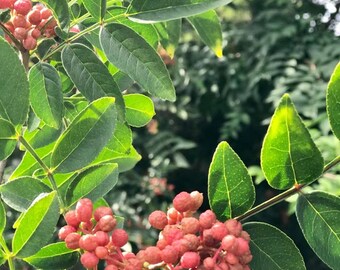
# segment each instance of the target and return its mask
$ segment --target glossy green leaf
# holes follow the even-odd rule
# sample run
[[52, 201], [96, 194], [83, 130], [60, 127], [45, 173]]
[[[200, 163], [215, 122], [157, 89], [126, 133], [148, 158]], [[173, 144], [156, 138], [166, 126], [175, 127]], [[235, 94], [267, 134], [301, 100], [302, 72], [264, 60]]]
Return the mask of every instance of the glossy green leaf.
[[107, 164], [90, 167], [78, 175], [69, 186], [66, 196], [67, 203], [70, 207], [80, 199], [84, 197], [88, 198], [94, 201], [102, 197], [108, 193], [116, 184], [118, 180], [118, 165], [113, 163]]
[[16, 134], [15, 127], [8, 121], [4, 119], [0, 118], [0, 160], [4, 160], [5, 159], [9, 156], [11, 155], [15, 148], [17, 143], [16, 138]]
[[101, 29], [100, 34], [100, 40], [102, 48], [110, 62], [121, 70], [126, 73], [147, 91], [157, 97], [172, 101], [175, 101], [175, 91], [168, 72], [163, 62], [157, 53], [146, 41], [130, 28], [121, 24], [113, 23]]
[[333, 269], [339, 269], [340, 255], [340, 198], [336, 196], [323, 192], [318, 191], [306, 195], [302, 194], [299, 197], [297, 202], [296, 213], [299, 224], [304, 235], [307, 241], [313, 250], [327, 265]]
[[204, 13], [190, 17], [188, 19], [202, 40], [207, 46], [213, 50], [217, 57], [223, 57], [222, 46], [222, 31], [220, 22], [218, 16], [214, 10], [211, 10]]
[[4, 63], [0, 67], [0, 117], [10, 121], [15, 126], [23, 124], [27, 118], [29, 106], [29, 86], [25, 70], [17, 54], [11, 45], [0, 36], [0, 63]]
[[153, 101], [148, 97], [144, 95], [138, 94], [127, 94], [129, 95], [124, 95], [124, 99], [126, 108], [126, 120], [129, 125], [135, 127], [140, 127], [144, 126], [149, 123], [152, 118], [155, 114]]
[[21, 177], [23, 178], [18, 178], [8, 182], [0, 186], [0, 190], [1, 196], [3, 200], [7, 205], [16, 210], [20, 212], [27, 210], [32, 203], [36, 198], [36, 197], [42, 193], [47, 193], [51, 191], [51, 189], [39, 180], [31, 177]]
[[55, 190], [52, 193], [46, 194], [35, 201], [28, 209], [23, 216], [15, 232], [12, 243], [13, 254], [20, 258], [24, 258], [33, 255], [38, 251], [49, 241], [52, 236], [59, 217], [59, 209], [57, 196]]
[[[37, 170], [41, 168], [39, 164], [32, 155], [28, 152], [26, 152], [23, 157], [20, 163], [16, 168], [12, 174], [9, 179], [11, 180], [24, 176], [31, 176]], [[48, 167], [50, 164], [50, 158], [52, 150], [54, 146], [54, 144], [50, 144], [46, 146], [35, 150], [38, 155], [44, 162]]]
[[115, 99], [111, 97], [106, 97], [94, 101], [81, 112], [64, 132], [58, 140], [53, 151], [51, 159], [51, 164], [55, 172], [63, 173], [70, 172], [81, 168], [93, 161], [110, 139], [114, 131], [116, 119]]
[[132, 20], [142, 23], [153, 23], [155, 22], [172, 20], [180, 18], [187, 17], [202, 13], [209, 10], [225, 5], [231, 2], [231, 0], [164, 0], [160, 1], [146, 0], [133, 0], [130, 5], [127, 11], [127, 16]]
[[[42, 124], [39, 128], [31, 132], [27, 130], [25, 130], [24, 135], [23, 135], [25, 139], [35, 150], [46, 146], [56, 141], [60, 135], [62, 131], [62, 128], [58, 129], [55, 129], [49, 126]], [[22, 148], [25, 148], [22, 146], [21, 144]]]
[[209, 169], [208, 184], [208, 195], [211, 208], [218, 217], [223, 220], [232, 218], [242, 214], [251, 208], [255, 200], [255, 192], [252, 180], [245, 166], [242, 161], [227, 142], [221, 142], [218, 146], [215, 152]]
[[340, 139], [340, 62], [336, 67], [328, 85], [327, 94], [327, 110], [328, 116], [331, 126], [333, 132], [338, 139]]
[[103, 18], [104, 18], [106, 10], [106, 0], [83, 0], [83, 3], [85, 7], [93, 17], [99, 21]]
[[62, 52], [62, 61], [64, 68], [79, 91], [90, 101], [92, 101], [105, 96], [112, 96], [116, 98], [117, 108], [120, 119], [124, 119], [124, 102], [118, 86], [113, 79], [107, 68], [98, 58], [93, 51], [89, 49], [85, 46], [80, 44], [72, 44], [65, 47]]
[[0, 203], [0, 234], [1, 236], [6, 226], [6, 211], [2, 202], [1, 200]]
[[128, 153], [129, 150], [132, 144], [132, 132], [130, 128], [127, 124], [119, 123], [117, 123], [117, 126], [114, 133], [108, 144], [104, 147], [121, 153]]
[[75, 265], [79, 257], [79, 252], [76, 250], [72, 250], [67, 248], [64, 242], [50, 244], [40, 249], [37, 253], [32, 256], [25, 258], [24, 260], [36, 268], [43, 269], [63, 269], [70, 268]]
[[155, 24], [155, 28], [156, 28], [160, 37], [160, 41], [162, 45], [170, 57], [171, 58], [173, 58], [175, 53], [176, 48], [177, 48], [181, 33], [182, 19], [177, 19], [179, 20], [174, 20]]
[[279, 189], [287, 189], [297, 184], [304, 184], [309, 183], [319, 177], [323, 170], [324, 163], [320, 152], [313, 141], [307, 129], [300, 118], [288, 94], [283, 97], [273, 116], [264, 141], [261, 153], [261, 167], [269, 184], [274, 188]]
[[61, 80], [57, 71], [54, 67], [47, 63], [39, 62], [31, 68], [29, 73], [30, 95], [30, 102], [33, 110], [38, 117], [48, 125], [57, 129], [61, 126], [62, 119], [63, 113], [63, 101]]
[[0, 267], [2, 265], [7, 261], [6, 256], [3, 250], [1, 248], [0, 251]]
[[252, 270], [261, 270], [265, 269], [276, 270], [306, 270], [302, 255], [292, 240], [285, 234], [277, 228], [269, 224], [257, 222], [251, 222], [243, 225], [243, 229], [249, 233], [251, 239], [250, 244], [250, 248], [253, 258], [249, 265]]
[[66, 0], [42, 0], [38, 2], [40, 2], [45, 4], [53, 11], [54, 17], [58, 19], [61, 28], [66, 29], [69, 27], [70, 19], [70, 15], [68, 7], [68, 4]]

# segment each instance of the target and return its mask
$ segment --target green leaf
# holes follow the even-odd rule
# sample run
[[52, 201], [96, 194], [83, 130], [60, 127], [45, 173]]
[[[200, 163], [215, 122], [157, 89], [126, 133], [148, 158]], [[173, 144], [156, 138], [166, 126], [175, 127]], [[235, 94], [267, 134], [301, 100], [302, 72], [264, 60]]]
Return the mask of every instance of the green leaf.
[[3, 250], [1, 248], [0, 251], [0, 267], [2, 265], [7, 261], [6, 256]]
[[172, 20], [180, 18], [187, 17], [202, 13], [209, 10], [225, 5], [231, 2], [231, 0], [164, 0], [160, 1], [146, 0], [133, 0], [129, 7], [128, 6], [127, 15], [131, 20], [136, 21], [142, 23], [153, 23], [155, 22]]
[[106, 11], [106, 0], [83, 0], [83, 3], [85, 7], [93, 17], [99, 21], [103, 18], [104, 18]]
[[0, 234], [1, 236], [6, 226], [6, 211], [2, 202], [1, 200], [0, 203]]
[[40, 2], [46, 4], [53, 12], [55, 18], [58, 18], [59, 24], [60, 22], [60, 27], [64, 29], [65, 30], [69, 27], [70, 19], [70, 15], [68, 7], [68, 4], [66, 0], [42, 0], [38, 2]]
[[304, 235], [308, 243], [316, 254], [332, 269], [339, 269], [340, 253], [340, 198], [336, 196], [323, 192], [317, 191], [306, 195], [302, 194], [299, 197], [297, 202], [296, 213], [299, 224]]
[[51, 191], [51, 189], [39, 180], [31, 177], [21, 177], [23, 178], [18, 178], [8, 182], [5, 184], [0, 186], [0, 190], [1, 196], [3, 200], [7, 205], [16, 210], [20, 212], [27, 210], [32, 203], [36, 198], [36, 197], [42, 193], [47, 193]]
[[43, 269], [61, 269], [70, 268], [75, 265], [79, 257], [79, 252], [76, 250], [71, 250], [66, 247], [65, 242], [58, 242], [60, 243], [55, 243], [48, 245], [44, 247], [32, 256], [25, 258], [24, 260], [36, 268]]
[[62, 131], [62, 128], [58, 129], [55, 129], [49, 126], [45, 125], [40, 125], [39, 129], [37, 129], [31, 132], [28, 131], [30, 130], [25, 130], [24, 135], [23, 135], [26, 140], [35, 150], [46, 146], [56, 141], [59, 137]]
[[52, 236], [59, 217], [59, 209], [57, 196], [55, 190], [52, 193], [46, 194], [35, 201], [27, 210], [22, 218], [20, 223], [15, 232], [12, 242], [13, 254], [21, 259], [32, 255], [38, 251], [49, 241]]
[[4, 63], [0, 67], [0, 117], [1, 117], [9, 121], [15, 126], [23, 124], [27, 118], [29, 106], [29, 86], [25, 70], [17, 54], [11, 45], [0, 36], [0, 63]]
[[217, 57], [223, 57], [222, 46], [222, 33], [220, 21], [218, 16], [214, 10], [211, 10], [204, 13], [187, 18], [197, 32], [200, 37], [205, 44], [214, 51]]
[[113, 79], [107, 68], [98, 58], [93, 51], [89, 49], [85, 46], [80, 44], [72, 44], [65, 47], [62, 52], [62, 62], [65, 69], [73, 82], [81, 93], [90, 101], [92, 101], [105, 96], [112, 96], [116, 98], [117, 108], [119, 115], [119, 119], [124, 119], [124, 103], [123, 98], [118, 86]]
[[54, 67], [47, 63], [39, 62], [31, 68], [29, 73], [30, 93], [30, 100], [32, 108], [36, 115], [48, 125], [57, 129], [61, 126], [62, 119], [63, 113], [63, 101], [61, 80], [57, 71]]
[[220, 219], [229, 219], [235, 217], [244, 213], [251, 208], [255, 200], [255, 192], [251, 177], [242, 161], [227, 142], [221, 142], [218, 146], [215, 152], [209, 169], [208, 184], [208, 195], [211, 208]]
[[332, 130], [336, 137], [340, 140], [340, 101], [339, 103], [340, 97], [340, 62], [336, 67], [331, 77], [327, 90], [327, 100], [326, 98], [327, 106], [327, 111]]
[[0, 160], [3, 160], [10, 156], [14, 150], [16, 146], [17, 141], [16, 140], [16, 133], [15, 128], [9, 121], [0, 118]]
[[160, 37], [160, 41], [162, 45], [166, 51], [169, 55], [171, 59], [173, 58], [179, 41], [181, 32], [182, 21], [183, 20], [179, 19], [178, 20], [174, 20], [166, 22], [155, 24], [155, 26], [157, 30]]
[[155, 50], [141, 37], [131, 29], [121, 24], [113, 23], [101, 29], [100, 34], [100, 40], [102, 48], [110, 62], [128, 75], [143, 87], [148, 92], [157, 97], [172, 101], [175, 101], [175, 91], [168, 72], [162, 60]]
[[300, 118], [288, 94], [283, 97], [273, 116], [264, 141], [261, 153], [261, 167], [270, 186], [277, 189], [287, 189], [297, 184], [306, 184], [311, 182], [320, 176], [323, 170], [324, 163], [320, 152], [313, 141], [307, 129]]
[[126, 124], [121, 123], [117, 123], [117, 126], [114, 133], [108, 144], [104, 147], [121, 153], [128, 153], [132, 144], [132, 132], [130, 127]]
[[73, 181], [70, 185], [66, 195], [66, 200], [68, 205], [71, 206], [77, 202], [80, 199], [84, 197], [88, 198], [94, 201], [102, 197], [108, 193], [116, 184], [118, 180], [118, 165], [113, 163], [109, 164], [106, 164], [94, 166], [87, 169], [78, 175]]
[[126, 108], [126, 120], [129, 125], [135, 127], [140, 127], [144, 126], [149, 123], [152, 118], [155, 114], [153, 101], [148, 97], [144, 95], [138, 94], [127, 94], [129, 95], [124, 95], [124, 99]]
[[300, 252], [292, 240], [285, 234], [277, 228], [269, 224], [257, 222], [251, 222], [243, 225], [243, 229], [249, 233], [251, 239], [250, 244], [250, 248], [253, 258], [249, 265], [252, 270], [261, 270], [265, 269], [276, 270], [306, 270], [303, 259]]
[[71, 172], [87, 165], [96, 158], [96, 157], [112, 136], [115, 126], [116, 118], [115, 99], [111, 97], [105, 97], [94, 101], [90, 104], [78, 115], [64, 132], [58, 140], [53, 151], [51, 159], [51, 164], [55, 172], [64, 173]]

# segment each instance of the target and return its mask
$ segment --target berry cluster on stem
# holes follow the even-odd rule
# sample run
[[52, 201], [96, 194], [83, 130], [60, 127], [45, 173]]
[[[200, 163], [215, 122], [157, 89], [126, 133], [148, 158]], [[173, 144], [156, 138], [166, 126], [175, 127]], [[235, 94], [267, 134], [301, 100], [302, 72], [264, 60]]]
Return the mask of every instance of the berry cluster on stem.
[[90, 199], [81, 199], [77, 204], [76, 209], [66, 213], [65, 218], [67, 225], [61, 228], [59, 232], [59, 238], [65, 241], [67, 247], [71, 249], [79, 249], [82, 254], [80, 260], [84, 267], [95, 270], [100, 260], [105, 260], [106, 265], [105, 270], [136, 270], [157, 269], [178, 270], [182, 269], [203, 270], [246, 270], [250, 269], [248, 265], [252, 258], [249, 247], [250, 236], [247, 232], [243, 231], [241, 223], [233, 219], [228, 220], [224, 223], [217, 220], [215, 214], [210, 210], [201, 213], [197, 219], [194, 215], [204, 201], [201, 193], [195, 191], [191, 193], [181, 192], [173, 199], [173, 207], [169, 208], [167, 213], [158, 210], [151, 213], [149, 217], [149, 221], [152, 227], [161, 230], [157, 244], [141, 250], [136, 254], [123, 252], [122, 248], [128, 241], [128, 235], [125, 230], [116, 228], [117, 222], [110, 207], [100, 207], [93, 211], [93, 205]]
[[27, 50], [32, 50], [36, 48], [37, 44], [37, 40], [41, 37], [45, 37], [49, 38], [55, 36], [55, 30], [54, 30], [57, 25], [56, 21], [53, 17], [52, 11], [40, 3], [33, 6], [31, 0], [0, 0], [0, 9], [10, 9], [11, 19], [7, 22], [4, 25], [9, 32], [11, 33], [12, 37], [8, 35], [4, 36], [9, 43], [14, 43], [13, 37], [22, 44], [23, 48]]

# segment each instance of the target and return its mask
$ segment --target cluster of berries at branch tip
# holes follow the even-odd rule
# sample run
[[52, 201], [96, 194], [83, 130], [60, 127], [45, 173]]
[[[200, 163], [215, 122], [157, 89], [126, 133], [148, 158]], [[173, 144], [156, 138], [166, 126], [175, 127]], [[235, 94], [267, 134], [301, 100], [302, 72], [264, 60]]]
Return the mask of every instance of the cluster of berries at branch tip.
[[196, 218], [195, 213], [203, 203], [203, 195], [195, 190], [193, 193], [182, 192], [175, 196], [172, 207], [168, 209], [167, 213], [159, 210], [152, 212], [149, 217], [149, 221], [152, 227], [161, 231], [156, 245], [147, 247], [136, 254], [129, 252], [124, 252], [122, 248], [128, 241], [128, 235], [125, 230], [116, 228], [117, 221], [110, 207], [100, 207], [94, 210], [90, 199], [81, 199], [77, 204], [75, 209], [66, 213], [65, 218], [67, 225], [61, 228], [59, 232], [59, 238], [65, 241], [67, 247], [71, 249], [79, 249], [82, 254], [80, 260], [84, 267], [90, 269], [96, 269], [100, 260], [105, 260], [105, 270], [141, 270], [152, 269], [175, 270], [187, 269], [198, 270], [250, 270], [248, 265], [252, 258], [249, 246], [250, 237], [248, 233], [242, 230], [241, 223], [231, 218], [225, 222], [218, 221], [215, 214], [210, 210], [205, 211]]
[[[43, 36], [49, 38], [55, 36], [55, 30], [54, 30], [57, 25], [57, 23], [53, 16], [52, 11], [40, 3], [33, 6], [31, 0], [0, 0], [0, 9], [10, 9], [11, 19], [3, 25], [7, 28], [7, 29], [22, 45], [26, 50], [32, 50], [36, 48], [37, 44], [37, 39]], [[13, 44], [13, 41], [9, 35], [6, 35], [5, 38], [9, 43]]]

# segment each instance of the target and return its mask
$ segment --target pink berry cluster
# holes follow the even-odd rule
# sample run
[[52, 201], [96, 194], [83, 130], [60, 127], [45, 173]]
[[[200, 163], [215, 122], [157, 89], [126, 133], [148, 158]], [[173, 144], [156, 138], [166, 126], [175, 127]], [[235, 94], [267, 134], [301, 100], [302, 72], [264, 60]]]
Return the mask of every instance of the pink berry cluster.
[[[37, 4], [33, 6], [31, 0], [0, 0], [0, 9], [11, 9], [11, 19], [7, 22], [4, 25], [23, 46], [27, 50], [31, 50], [36, 48], [37, 44], [37, 39], [43, 36], [47, 37], [47, 38], [55, 36], [54, 28], [58, 25], [56, 21], [53, 17], [51, 10], [41, 4]], [[9, 36], [6, 36], [6, 38], [11, 44], [12, 42]]]
[[250, 237], [248, 233], [242, 230], [242, 224], [236, 220], [230, 219], [223, 223], [217, 220], [215, 214], [210, 210], [201, 213], [197, 219], [194, 215], [204, 201], [201, 193], [195, 191], [191, 193], [181, 192], [173, 199], [173, 207], [168, 209], [167, 213], [158, 210], [151, 213], [149, 217], [149, 221], [152, 227], [161, 230], [157, 244], [146, 248], [136, 253], [125, 253], [120, 249], [128, 242], [128, 235], [125, 230], [116, 228], [117, 222], [110, 207], [100, 207], [93, 211], [93, 205], [90, 199], [81, 199], [77, 204], [76, 209], [66, 213], [65, 218], [67, 225], [61, 228], [59, 232], [59, 238], [65, 241], [67, 247], [71, 249], [80, 249], [82, 253], [80, 260], [84, 267], [96, 269], [100, 260], [106, 260], [105, 270], [135, 270], [158, 269], [179, 270], [183, 269], [202, 270], [250, 270], [248, 265], [252, 258], [249, 246]]

